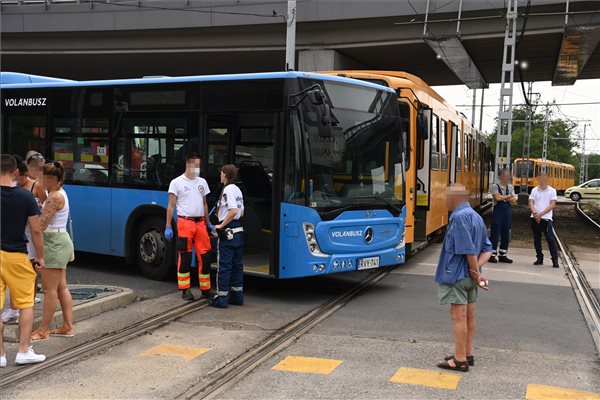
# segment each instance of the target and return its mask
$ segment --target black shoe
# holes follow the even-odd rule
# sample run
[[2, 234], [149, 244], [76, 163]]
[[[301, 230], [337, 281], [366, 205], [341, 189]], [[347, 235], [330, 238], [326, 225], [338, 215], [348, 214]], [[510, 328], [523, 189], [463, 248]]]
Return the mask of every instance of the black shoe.
[[209, 290], [202, 290], [200, 299], [212, 299], [215, 295], [215, 293], [213, 291]]
[[509, 257], [504, 256], [500, 256], [498, 261], [501, 263], [513, 263], [513, 260], [508, 258]]
[[534, 265], [543, 265], [543, 259], [538, 258], [533, 264]]
[[495, 256], [491, 256], [489, 260], [487, 260], [491, 263], [497, 263], [498, 261]]
[[[474, 366], [474, 356], [467, 356], [466, 358], [469, 366]], [[454, 354], [449, 355], [445, 356], [444, 360], [447, 361], [448, 361], [454, 358]]]
[[190, 289], [186, 289], [182, 291], [182, 299], [191, 302], [195, 300], [194, 296], [191, 291]]
[[555, 268], [559, 268], [559, 265], [557, 260], [552, 260], [552, 267]]

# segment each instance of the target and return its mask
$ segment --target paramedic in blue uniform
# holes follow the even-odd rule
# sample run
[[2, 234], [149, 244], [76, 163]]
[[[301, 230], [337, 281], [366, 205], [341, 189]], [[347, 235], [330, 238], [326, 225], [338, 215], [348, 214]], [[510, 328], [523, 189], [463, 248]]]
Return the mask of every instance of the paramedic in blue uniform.
[[[502, 169], [499, 174], [499, 182], [492, 184], [493, 209], [491, 226], [490, 239], [492, 246], [492, 257], [488, 260], [493, 263], [499, 262], [504, 263], [511, 263], [514, 261], [507, 257], [508, 248], [510, 239], [510, 232], [512, 224], [512, 217], [511, 204], [516, 203], [516, 198], [513, 186], [508, 183], [511, 176], [508, 169]], [[498, 251], [498, 244], [500, 238], [500, 247]]]
[[217, 214], [219, 222], [215, 227], [218, 237], [218, 255], [219, 265], [217, 275], [217, 293], [212, 302], [213, 306], [219, 308], [227, 308], [229, 304], [241, 306], [244, 302], [243, 291], [243, 264], [242, 259], [244, 236], [243, 230], [240, 220], [244, 213], [244, 206], [242, 192], [234, 183], [237, 176], [237, 169], [235, 165], [229, 164], [222, 167], [220, 175], [221, 182], [224, 186], [217, 202]]

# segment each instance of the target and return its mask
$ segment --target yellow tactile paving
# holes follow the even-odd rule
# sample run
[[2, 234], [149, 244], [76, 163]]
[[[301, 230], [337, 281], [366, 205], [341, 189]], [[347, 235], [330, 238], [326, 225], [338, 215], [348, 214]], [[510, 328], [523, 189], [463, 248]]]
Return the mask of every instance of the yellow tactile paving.
[[272, 368], [274, 370], [293, 372], [328, 375], [334, 371], [344, 361], [332, 359], [317, 358], [294, 356], [288, 356]]
[[209, 348], [201, 348], [180, 346], [175, 344], [161, 344], [156, 346], [155, 346], [140, 354], [141, 356], [164, 355], [172, 355], [177, 356], [183, 358], [187, 360], [191, 360], [209, 351]]
[[424, 386], [452, 390], [456, 390], [458, 384], [462, 377], [463, 376], [453, 373], [447, 373], [413, 368], [401, 367], [390, 380], [391, 382]]
[[567, 388], [534, 384], [529, 384], [527, 387], [526, 396], [526, 400], [600, 400], [600, 394]]

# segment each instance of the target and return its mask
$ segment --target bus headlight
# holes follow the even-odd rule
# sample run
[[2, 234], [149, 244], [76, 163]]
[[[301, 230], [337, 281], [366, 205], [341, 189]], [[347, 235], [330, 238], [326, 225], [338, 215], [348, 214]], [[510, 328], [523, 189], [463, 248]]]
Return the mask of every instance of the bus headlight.
[[309, 250], [312, 255], [323, 257], [326, 257], [327, 255], [323, 253], [320, 249], [316, 238], [314, 225], [311, 223], [304, 223], [303, 225], [306, 242]]
[[405, 231], [403, 231], [401, 235], [400, 241], [396, 247], [396, 249], [401, 249], [405, 247]]

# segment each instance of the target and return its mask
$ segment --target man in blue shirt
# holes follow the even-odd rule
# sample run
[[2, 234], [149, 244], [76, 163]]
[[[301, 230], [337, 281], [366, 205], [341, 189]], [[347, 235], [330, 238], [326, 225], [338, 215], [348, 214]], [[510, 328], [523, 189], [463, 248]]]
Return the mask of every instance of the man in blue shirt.
[[482, 219], [471, 207], [468, 201], [468, 193], [465, 187], [459, 184], [454, 184], [447, 189], [447, 208], [452, 211], [441, 251], [436, 273], [435, 280], [438, 284], [438, 295], [440, 304], [451, 304], [451, 314], [455, 347], [455, 354], [445, 357], [445, 361], [436, 365], [441, 368], [466, 372], [474, 364], [473, 351], [473, 342], [476, 325], [476, 307], [477, 291], [479, 286], [488, 291], [487, 282], [480, 272], [480, 267], [487, 262], [491, 255], [492, 246], [487, 236], [486, 227]]

